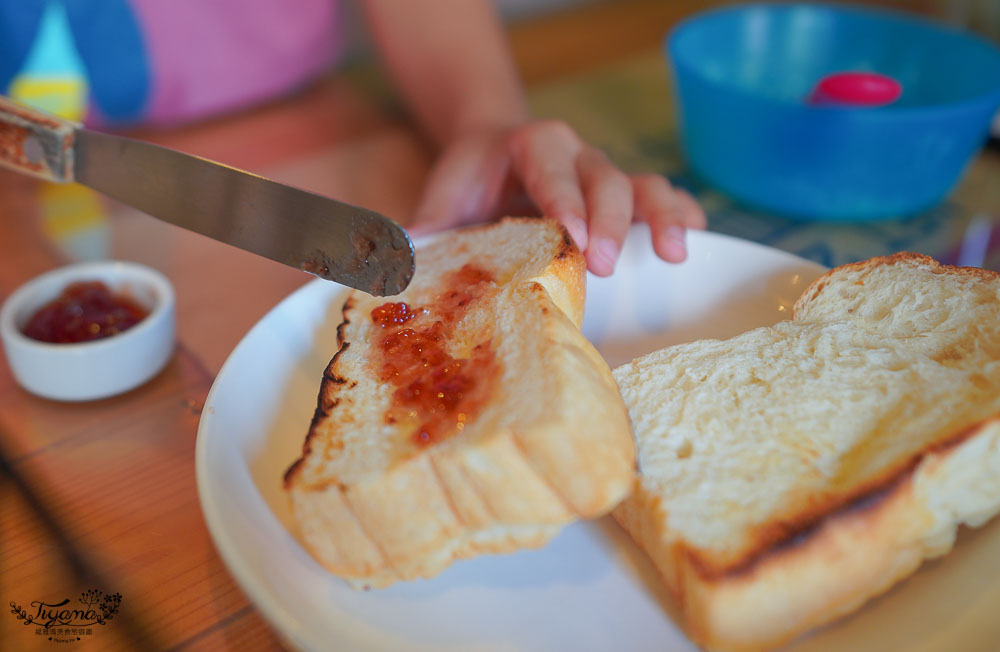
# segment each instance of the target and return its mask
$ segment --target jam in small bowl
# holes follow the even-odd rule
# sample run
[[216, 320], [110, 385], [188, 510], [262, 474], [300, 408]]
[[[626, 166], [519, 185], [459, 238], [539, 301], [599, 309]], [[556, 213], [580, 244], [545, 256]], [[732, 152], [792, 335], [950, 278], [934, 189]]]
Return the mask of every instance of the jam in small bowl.
[[170, 282], [157, 271], [139, 264], [119, 261], [101, 261], [66, 266], [41, 275], [22, 286], [7, 299], [0, 310], [0, 331], [8, 363], [16, 380], [28, 391], [46, 398], [69, 401], [93, 400], [119, 394], [142, 384], [158, 373], [170, 358], [174, 341], [174, 294]]
[[23, 330], [24, 334], [33, 339], [44, 342], [70, 344], [96, 340], [120, 334], [139, 323], [149, 314], [149, 310], [139, 301], [125, 293], [112, 291], [104, 282], [97, 280], [82, 280], [69, 283], [59, 296], [40, 307], [29, 319]]

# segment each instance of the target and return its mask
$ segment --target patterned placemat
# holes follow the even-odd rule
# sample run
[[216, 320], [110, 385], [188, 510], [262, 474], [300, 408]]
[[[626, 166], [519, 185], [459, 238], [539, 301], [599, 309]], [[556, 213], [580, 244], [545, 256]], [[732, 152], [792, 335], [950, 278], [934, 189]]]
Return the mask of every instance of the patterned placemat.
[[531, 89], [529, 94], [533, 109], [539, 116], [563, 119], [575, 127], [586, 139], [604, 149], [612, 159], [629, 171], [651, 170], [667, 175], [676, 184], [688, 188], [700, 200], [709, 217], [709, 229], [779, 248], [829, 266], [905, 250], [929, 254], [943, 261], [1000, 269], [1000, 153], [984, 151], [969, 167], [949, 200], [927, 212], [906, 218], [862, 223], [804, 222], [748, 209], [692, 179], [685, 171], [678, 140], [677, 119], [665, 61], [658, 52], [650, 52], [582, 75]]

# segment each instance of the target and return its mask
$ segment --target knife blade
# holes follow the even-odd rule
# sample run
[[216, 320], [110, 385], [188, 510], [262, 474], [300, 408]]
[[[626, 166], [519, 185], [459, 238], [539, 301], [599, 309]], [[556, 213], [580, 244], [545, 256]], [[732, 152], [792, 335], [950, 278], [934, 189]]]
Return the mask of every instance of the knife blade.
[[316, 275], [379, 296], [398, 294], [407, 286], [414, 272], [413, 246], [403, 227], [379, 213], [288, 186], [232, 167], [137, 140], [87, 130], [74, 123], [16, 104], [0, 95], [0, 165], [52, 181], [65, 182], [76, 181], [164, 221]]

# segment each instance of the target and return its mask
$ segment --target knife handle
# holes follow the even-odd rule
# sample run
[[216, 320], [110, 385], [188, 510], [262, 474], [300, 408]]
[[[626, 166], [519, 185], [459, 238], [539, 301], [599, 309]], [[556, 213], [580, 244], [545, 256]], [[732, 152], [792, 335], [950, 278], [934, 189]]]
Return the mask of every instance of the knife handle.
[[62, 182], [73, 182], [73, 158], [75, 134], [78, 124], [21, 105], [0, 94], [0, 166], [51, 181]]

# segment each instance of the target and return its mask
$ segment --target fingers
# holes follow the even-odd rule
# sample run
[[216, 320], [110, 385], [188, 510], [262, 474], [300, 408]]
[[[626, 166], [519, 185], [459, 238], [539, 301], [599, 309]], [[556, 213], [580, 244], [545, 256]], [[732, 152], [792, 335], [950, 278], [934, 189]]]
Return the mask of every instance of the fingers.
[[464, 135], [445, 150], [431, 172], [410, 230], [414, 234], [491, 218], [508, 205], [501, 202], [517, 196], [532, 201], [542, 213], [561, 221], [586, 258], [589, 270], [599, 276], [612, 274], [631, 222], [635, 219], [648, 222], [656, 255], [672, 263], [686, 259], [685, 232], [687, 228], [705, 228], [705, 213], [688, 193], [670, 186], [664, 177], [650, 173], [630, 177], [613, 165], [601, 151], [583, 142], [567, 124], [555, 121], [536, 121], [515, 128], [490, 130]]
[[647, 222], [650, 228], [654, 250], [660, 258], [669, 262], [679, 263], [686, 259], [685, 233], [687, 228], [703, 229], [707, 225], [703, 210], [688, 193], [679, 189], [672, 188], [664, 177], [653, 174], [644, 174], [631, 178], [635, 201], [635, 215], [637, 219]]
[[682, 218], [684, 224], [689, 228], [699, 230], [703, 230], [707, 228], [707, 218], [702, 207], [685, 189], [675, 188], [673, 190], [678, 206], [678, 210]]
[[566, 124], [550, 121], [540, 121], [517, 129], [511, 135], [509, 146], [513, 170], [520, 179], [529, 195], [543, 213], [556, 219], [564, 225], [579, 248], [584, 251], [588, 245], [588, 238], [585, 203], [578, 176], [575, 161], [583, 146], [578, 136]]
[[409, 230], [415, 235], [434, 232], [459, 223], [467, 212], [466, 207], [474, 202], [481, 181], [450, 161], [443, 160], [432, 170], [425, 186], [423, 194]]
[[577, 159], [577, 169], [589, 219], [589, 243], [585, 252], [589, 270], [599, 276], [607, 276], [612, 273], [633, 216], [633, 189], [629, 178], [609, 161], [600, 150], [587, 146], [581, 152]]

